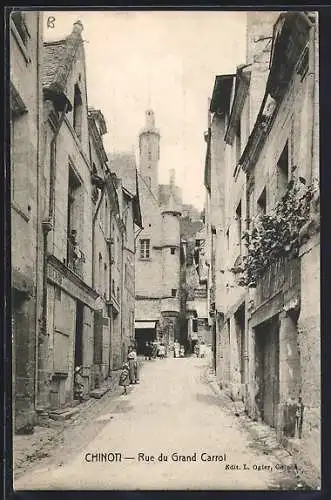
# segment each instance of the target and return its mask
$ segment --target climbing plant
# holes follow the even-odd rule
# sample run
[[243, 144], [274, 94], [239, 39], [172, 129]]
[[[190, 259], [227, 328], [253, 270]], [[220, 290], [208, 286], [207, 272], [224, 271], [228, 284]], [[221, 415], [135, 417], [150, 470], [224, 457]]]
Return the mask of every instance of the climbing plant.
[[282, 198], [277, 204], [274, 209], [267, 214], [263, 214], [256, 217], [251, 221], [250, 229], [244, 232], [243, 239], [247, 248], [247, 253], [232, 271], [235, 274], [240, 274], [238, 282], [239, 286], [244, 286], [255, 287], [257, 281], [264, 273], [270, 264], [283, 257], [292, 258], [298, 256], [299, 246], [299, 234], [300, 230], [309, 219], [310, 207], [310, 202], [316, 187], [315, 185], [307, 186], [302, 178], [290, 181], [286, 192]]

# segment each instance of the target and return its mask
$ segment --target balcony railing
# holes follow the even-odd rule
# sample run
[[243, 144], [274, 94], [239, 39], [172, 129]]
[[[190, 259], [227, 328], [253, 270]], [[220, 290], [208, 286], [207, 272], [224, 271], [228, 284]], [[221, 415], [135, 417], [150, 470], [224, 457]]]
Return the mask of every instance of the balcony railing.
[[282, 258], [270, 265], [262, 277], [257, 280], [256, 293], [256, 306], [260, 305], [271, 298], [278, 293], [282, 291], [284, 292], [288, 290], [300, 287], [300, 263], [299, 259], [292, 259], [290, 260]]

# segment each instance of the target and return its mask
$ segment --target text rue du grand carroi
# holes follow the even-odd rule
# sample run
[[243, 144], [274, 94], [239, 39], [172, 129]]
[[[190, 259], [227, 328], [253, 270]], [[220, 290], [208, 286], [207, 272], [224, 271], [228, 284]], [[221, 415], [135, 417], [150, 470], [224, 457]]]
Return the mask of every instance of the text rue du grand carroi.
[[86, 462], [122, 462], [128, 460], [147, 463], [160, 462], [199, 462], [197, 461], [206, 462], [227, 462], [227, 457], [225, 452], [219, 453], [195, 452], [188, 455], [179, 453], [175, 451], [170, 453], [161, 452], [155, 455], [142, 452], [139, 452], [132, 456], [119, 452], [99, 452], [95, 453], [89, 452], [85, 454], [84, 458]]

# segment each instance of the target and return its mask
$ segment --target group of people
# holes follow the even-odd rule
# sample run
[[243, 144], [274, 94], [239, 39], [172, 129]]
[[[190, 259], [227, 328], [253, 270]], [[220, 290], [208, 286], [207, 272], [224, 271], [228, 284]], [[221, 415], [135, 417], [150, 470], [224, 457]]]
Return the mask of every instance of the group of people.
[[[135, 347], [131, 345], [128, 349], [127, 360], [123, 365], [122, 370], [120, 374], [119, 385], [124, 388], [123, 394], [127, 395], [127, 387], [131, 384], [139, 384], [139, 373], [137, 355]], [[145, 347], [145, 359], [155, 359], [158, 357], [162, 359], [166, 357], [166, 347], [163, 343], [151, 342], [146, 342]], [[83, 391], [82, 368], [76, 366], [74, 376], [74, 397], [81, 402], [83, 401]], [[185, 357], [185, 348], [177, 341], [173, 344], [174, 357]], [[203, 341], [199, 344], [197, 343], [194, 348], [194, 351], [197, 357], [205, 357], [206, 353], [206, 347]]]
[[185, 357], [185, 349], [183, 345], [182, 345], [177, 341], [175, 341], [174, 346], [174, 357], [177, 358], [181, 357]]
[[136, 351], [134, 346], [129, 346], [127, 358], [127, 362], [124, 363], [122, 370], [120, 374], [119, 385], [123, 387], [124, 391], [123, 394], [127, 395], [127, 387], [131, 384], [135, 384], [139, 383], [139, 375], [137, 355]]
[[198, 358], [203, 358], [205, 357], [207, 353], [206, 350], [206, 346], [204, 342], [205, 341], [201, 341], [200, 345], [198, 342], [194, 347], [194, 352]]
[[164, 344], [162, 342], [160, 343], [149, 341], [150, 342], [146, 342], [145, 347], [144, 356], [145, 354], [145, 360], [147, 360], [156, 359], [157, 357], [162, 359], [166, 357], [166, 348]]

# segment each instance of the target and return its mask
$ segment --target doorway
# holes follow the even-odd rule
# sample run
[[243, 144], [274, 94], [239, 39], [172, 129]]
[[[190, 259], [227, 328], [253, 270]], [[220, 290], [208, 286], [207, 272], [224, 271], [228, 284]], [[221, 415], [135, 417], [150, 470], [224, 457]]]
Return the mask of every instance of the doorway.
[[243, 384], [245, 383], [245, 304], [242, 304], [238, 309], [234, 315], [236, 332], [237, 350], [239, 359], [240, 383]]
[[155, 327], [153, 328], [136, 328], [135, 331], [135, 336], [137, 352], [138, 355], [144, 355], [145, 353], [145, 347], [147, 342], [152, 342], [156, 340], [156, 331]]
[[277, 419], [279, 400], [279, 323], [278, 316], [259, 325], [255, 329], [255, 374], [257, 385], [256, 403], [262, 420], [272, 427], [277, 427]]
[[83, 362], [83, 317], [84, 307], [83, 302], [77, 301], [76, 306], [76, 317], [75, 340], [75, 367], [82, 366]]

